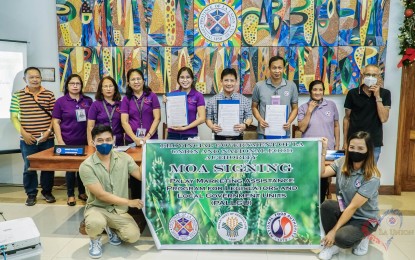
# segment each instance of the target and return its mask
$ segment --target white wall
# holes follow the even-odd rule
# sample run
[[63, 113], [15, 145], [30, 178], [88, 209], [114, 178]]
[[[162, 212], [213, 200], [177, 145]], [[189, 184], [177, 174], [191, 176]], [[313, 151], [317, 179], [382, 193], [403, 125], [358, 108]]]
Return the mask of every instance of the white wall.
[[[0, 11], [0, 39], [5, 39], [25, 41], [29, 41], [28, 50], [28, 66], [51, 67], [55, 67], [56, 75], [56, 82], [45, 82], [43, 85], [54, 92], [57, 97], [62, 96], [59, 88], [57, 32], [55, 9], [55, 0], [14, 0], [12, 1], [2, 1]], [[392, 94], [392, 107], [389, 120], [384, 126], [384, 145], [379, 164], [382, 174], [381, 185], [394, 185], [394, 176], [396, 156], [397, 131], [398, 125], [401, 72], [396, 66], [400, 59], [398, 55], [399, 50], [398, 48], [399, 44], [397, 36], [399, 27], [403, 18], [403, 6], [399, 0], [391, 0], [390, 18], [386, 70], [385, 87], [391, 90]], [[22, 176], [23, 162], [20, 154], [12, 155], [0, 155], [0, 183], [21, 183]], [[335, 102], [339, 110], [341, 120], [344, 115], [343, 103], [345, 96], [330, 96], [329, 98]], [[207, 139], [211, 138], [211, 134], [206, 125], [203, 125], [199, 128], [201, 139]], [[303, 104], [308, 100], [308, 96], [301, 96], [298, 104]], [[22, 81], [20, 86], [15, 86], [15, 90], [23, 87], [24, 82]], [[163, 111], [162, 120], [165, 121], [165, 116]], [[161, 125], [158, 132], [161, 137]]]

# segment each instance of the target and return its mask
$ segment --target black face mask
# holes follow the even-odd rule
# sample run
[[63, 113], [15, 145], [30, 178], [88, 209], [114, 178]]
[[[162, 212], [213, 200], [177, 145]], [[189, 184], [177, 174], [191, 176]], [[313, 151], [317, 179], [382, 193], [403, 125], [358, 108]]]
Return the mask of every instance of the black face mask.
[[366, 152], [367, 153], [363, 153], [351, 151], [349, 153], [349, 160], [352, 162], [360, 162], [364, 161], [367, 157], [368, 153]]

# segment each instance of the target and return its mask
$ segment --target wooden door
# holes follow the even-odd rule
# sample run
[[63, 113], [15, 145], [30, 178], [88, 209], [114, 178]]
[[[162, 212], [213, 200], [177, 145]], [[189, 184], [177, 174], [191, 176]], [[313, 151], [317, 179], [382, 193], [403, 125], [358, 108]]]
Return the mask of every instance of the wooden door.
[[411, 64], [403, 67], [402, 72], [400, 106], [399, 119], [397, 152], [396, 150], [397, 157], [395, 169], [395, 194], [399, 194], [403, 191], [415, 191], [415, 61]]

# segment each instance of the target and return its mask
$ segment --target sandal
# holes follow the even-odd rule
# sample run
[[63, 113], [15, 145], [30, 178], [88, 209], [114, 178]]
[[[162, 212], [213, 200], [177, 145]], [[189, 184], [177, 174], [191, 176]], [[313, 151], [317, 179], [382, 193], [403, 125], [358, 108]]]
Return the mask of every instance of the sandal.
[[79, 199], [85, 201], [86, 202], [88, 198], [88, 197], [84, 192], [83, 194], [79, 194], [78, 197]]
[[[69, 206], [75, 206], [76, 204], [76, 202], [75, 197], [68, 197], [67, 204]], [[73, 201], [70, 201], [71, 198], [73, 198]]]

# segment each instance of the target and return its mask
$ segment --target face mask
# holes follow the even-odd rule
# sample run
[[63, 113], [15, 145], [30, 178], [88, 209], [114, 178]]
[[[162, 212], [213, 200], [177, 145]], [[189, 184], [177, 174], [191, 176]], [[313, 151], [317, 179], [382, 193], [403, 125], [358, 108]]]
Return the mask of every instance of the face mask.
[[368, 153], [366, 152], [367, 153], [363, 153], [351, 151], [349, 153], [349, 160], [352, 162], [361, 162], [367, 158]]
[[101, 154], [106, 155], [108, 155], [112, 149], [113, 145], [114, 144], [104, 143], [103, 144], [97, 145], [96, 146], [97, 151]]
[[377, 79], [376, 77], [368, 76], [369, 77], [365, 77], [364, 80], [364, 84], [369, 87], [376, 84], [377, 83]]

